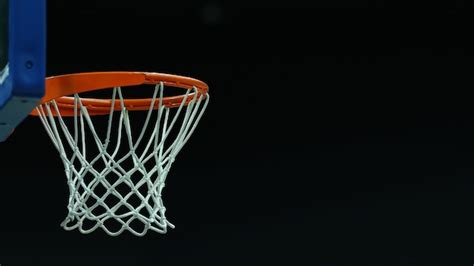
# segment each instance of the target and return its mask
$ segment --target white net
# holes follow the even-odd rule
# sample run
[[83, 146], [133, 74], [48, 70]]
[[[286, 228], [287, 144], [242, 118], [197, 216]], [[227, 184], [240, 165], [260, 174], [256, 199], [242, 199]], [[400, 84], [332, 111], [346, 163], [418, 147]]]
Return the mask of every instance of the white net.
[[[38, 106], [37, 110], [47, 132], [59, 153], [64, 165], [70, 194], [68, 202], [68, 215], [61, 225], [66, 230], [78, 229], [82, 233], [90, 233], [100, 227], [109, 235], [116, 236], [127, 230], [138, 236], [142, 236], [150, 230], [160, 233], [166, 233], [168, 227], [175, 228], [165, 217], [166, 209], [163, 204], [162, 193], [168, 173], [177, 155], [186, 143], [195, 129], [205, 110], [209, 101], [209, 96], [198, 93], [196, 89], [188, 90], [179, 107], [170, 109], [162, 104], [164, 87], [161, 82], [155, 88], [149, 110], [138, 117], [142, 119], [138, 121], [142, 126], [141, 130], [134, 127], [119, 87], [113, 89], [110, 111], [104, 140], [100, 138], [93, 121], [96, 116], [90, 116], [79, 95], [74, 95], [74, 117], [65, 122], [55, 100]], [[117, 95], [121, 106], [120, 111], [114, 112], [114, 105]], [[70, 122], [69, 127], [66, 122]]]

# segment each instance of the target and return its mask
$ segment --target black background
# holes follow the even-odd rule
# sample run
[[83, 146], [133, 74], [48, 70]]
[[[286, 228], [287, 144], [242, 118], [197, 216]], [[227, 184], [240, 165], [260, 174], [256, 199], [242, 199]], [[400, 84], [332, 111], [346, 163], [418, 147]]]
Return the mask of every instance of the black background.
[[196, 132], [175, 163], [164, 192], [167, 216], [177, 227], [165, 235], [151, 233], [141, 239], [127, 234], [113, 238], [98, 230], [90, 235], [64, 231], [59, 225], [66, 214], [67, 189], [61, 161], [37, 118], [28, 118], [7, 142], [1, 144], [0, 219], [0, 265], [356, 265], [472, 265], [474, 258], [473, 202], [474, 198], [474, 102], [472, 95], [472, 2], [452, 1], [446, 5], [435, 1], [404, 4], [385, 1], [319, 1], [315, 4], [293, 1], [279, 4], [271, 1], [227, 3], [216, 1], [103, 1], [48, 1], [48, 75], [87, 71], [138, 70], [181, 74], [205, 80], [210, 85], [211, 103]]

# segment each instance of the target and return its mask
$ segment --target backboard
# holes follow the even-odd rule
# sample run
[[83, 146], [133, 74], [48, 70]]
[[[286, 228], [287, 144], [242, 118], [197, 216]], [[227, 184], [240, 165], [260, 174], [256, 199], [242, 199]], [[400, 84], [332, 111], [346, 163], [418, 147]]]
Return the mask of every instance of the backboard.
[[46, 45], [46, 0], [0, 0], [0, 141], [4, 141], [21, 121], [25, 119], [38, 103], [45, 91]]

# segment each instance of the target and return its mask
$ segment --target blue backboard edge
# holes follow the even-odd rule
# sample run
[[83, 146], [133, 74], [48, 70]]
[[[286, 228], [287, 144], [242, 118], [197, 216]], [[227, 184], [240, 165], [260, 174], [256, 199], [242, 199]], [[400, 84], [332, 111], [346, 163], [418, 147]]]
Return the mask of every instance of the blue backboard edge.
[[45, 92], [46, 60], [46, 0], [14, 0], [9, 2], [9, 57], [8, 70], [9, 74], [1, 85], [0, 92], [0, 142], [5, 140], [11, 133], [15, 127], [25, 119], [43, 96]]

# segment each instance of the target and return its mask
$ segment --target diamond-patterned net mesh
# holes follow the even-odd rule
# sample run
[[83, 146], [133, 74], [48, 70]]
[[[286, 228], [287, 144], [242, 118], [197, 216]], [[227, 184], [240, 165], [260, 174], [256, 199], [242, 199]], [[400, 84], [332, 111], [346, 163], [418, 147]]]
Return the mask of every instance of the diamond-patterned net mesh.
[[[170, 109], [162, 104], [164, 86], [162, 82], [155, 87], [149, 110], [145, 118], [143, 112], [138, 121], [141, 127], [135, 126], [124, 104], [121, 88], [113, 88], [111, 109], [106, 121], [107, 127], [100, 127], [103, 123], [94, 121], [97, 117], [88, 115], [87, 107], [83, 105], [78, 94], [74, 95], [74, 117], [65, 122], [55, 100], [36, 107], [40, 118], [48, 134], [59, 153], [64, 165], [70, 194], [68, 202], [68, 215], [61, 225], [66, 230], [78, 229], [82, 233], [90, 233], [100, 227], [109, 235], [116, 236], [127, 230], [138, 236], [142, 236], [150, 230], [165, 234], [168, 227], [175, 228], [165, 217], [166, 209], [163, 204], [162, 193], [168, 173], [177, 155], [191, 136], [206, 108], [210, 97], [197, 93], [196, 89], [188, 90], [179, 107]], [[114, 112], [114, 103], [117, 96], [121, 106], [121, 111]], [[98, 135], [99, 128], [106, 132], [103, 141]]]

